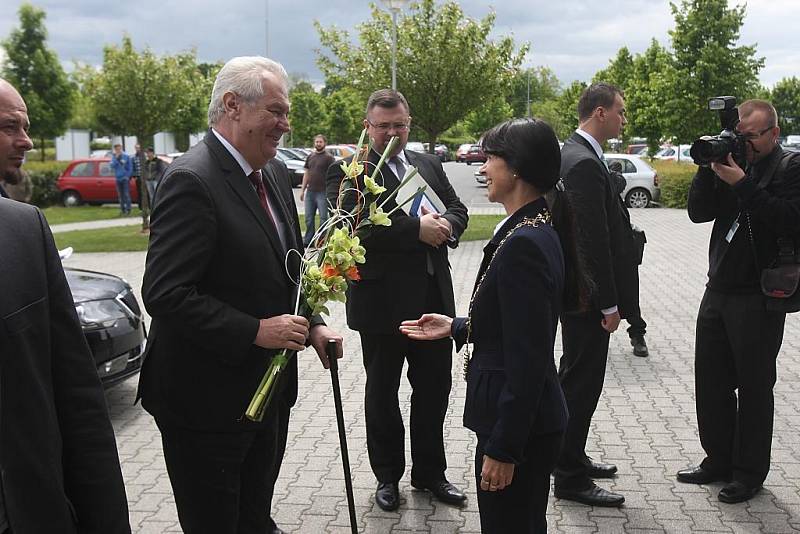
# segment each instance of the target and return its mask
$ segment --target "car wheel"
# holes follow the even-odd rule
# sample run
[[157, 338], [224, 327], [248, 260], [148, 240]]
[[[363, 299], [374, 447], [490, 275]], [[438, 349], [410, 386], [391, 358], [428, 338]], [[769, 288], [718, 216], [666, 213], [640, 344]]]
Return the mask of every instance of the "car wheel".
[[79, 206], [82, 202], [80, 194], [76, 191], [69, 190], [71, 191], [65, 191], [62, 195], [62, 202], [65, 207], [72, 207]]
[[646, 208], [649, 204], [651, 199], [651, 195], [646, 189], [640, 188], [635, 188], [628, 193], [626, 197], [626, 201], [627, 205], [631, 208]]

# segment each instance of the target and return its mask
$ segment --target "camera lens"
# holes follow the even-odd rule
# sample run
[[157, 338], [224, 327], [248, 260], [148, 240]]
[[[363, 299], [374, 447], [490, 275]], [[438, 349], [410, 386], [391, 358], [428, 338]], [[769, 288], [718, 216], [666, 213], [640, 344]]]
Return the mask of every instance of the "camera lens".
[[696, 164], [701, 165], [706, 165], [712, 162], [716, 162], [724, 161], [727, 155], [732, 149], [731, 139], [727, 137], [715, 136], [704, 136], [694, 142], [690, 149], [690, 155]]

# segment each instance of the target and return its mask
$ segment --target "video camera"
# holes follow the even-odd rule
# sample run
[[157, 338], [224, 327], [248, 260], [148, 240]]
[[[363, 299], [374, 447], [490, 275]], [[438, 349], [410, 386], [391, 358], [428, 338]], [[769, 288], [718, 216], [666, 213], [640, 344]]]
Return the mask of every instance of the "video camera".
[[725, 162], [729, 153], [733, 155], [734, 159], [739, 166], [744, 166], [746, 152], [746, 138], [734, 130], [739, 121], [738, 109], [736, 105], [736, 98], [732, 96], [722, 96], [709, 99], [708, 109], [719, 113], [722, 131], [718, 136], [704, 136], [694, 141], [690, 149], [690, 154], [696, 165], [707, 165], [713, 162]]

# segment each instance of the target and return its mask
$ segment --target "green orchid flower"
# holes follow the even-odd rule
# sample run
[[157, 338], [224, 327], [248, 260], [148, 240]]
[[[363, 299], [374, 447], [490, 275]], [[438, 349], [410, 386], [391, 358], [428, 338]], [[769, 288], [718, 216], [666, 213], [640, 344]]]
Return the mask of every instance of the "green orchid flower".
[[369, 177], [364, 177], [364, 184], [365, 188], [370, 195], [378, 196], [382, 193], [386, 191], [386, 188], [378, 184], [373, 178]]

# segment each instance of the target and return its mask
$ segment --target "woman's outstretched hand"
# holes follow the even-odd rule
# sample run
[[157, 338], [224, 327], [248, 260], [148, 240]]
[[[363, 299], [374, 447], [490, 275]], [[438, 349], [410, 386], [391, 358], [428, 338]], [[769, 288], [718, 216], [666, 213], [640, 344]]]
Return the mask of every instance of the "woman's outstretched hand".
[[453, 319], [444, 315], [436, 314], [424, 314], [417, 320], [411, 320], [403, 321], [399, 328], [400, 332], [405, 335], [414, 340], [433, 340], [445, 338], [451, 336], [451, 327]]

